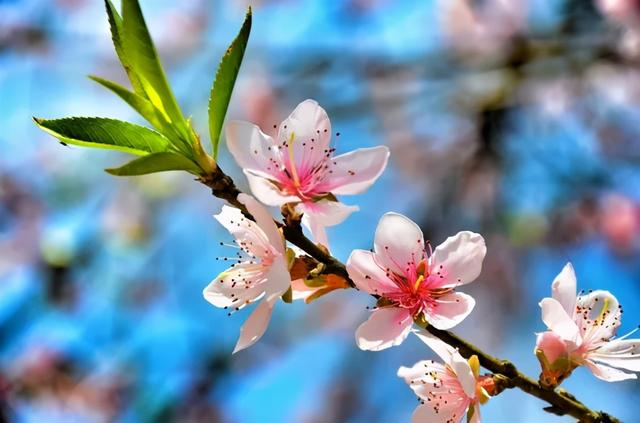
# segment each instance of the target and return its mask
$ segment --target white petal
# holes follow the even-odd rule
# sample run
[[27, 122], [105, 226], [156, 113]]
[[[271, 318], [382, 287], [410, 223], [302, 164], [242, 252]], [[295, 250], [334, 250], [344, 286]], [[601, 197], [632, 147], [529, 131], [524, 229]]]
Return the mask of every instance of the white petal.
[[339, 202], [324, 200], [317, 202], [306, 202], [299, 204], [297, 208], [304, 213], [302, 219], [302, 223], [310, 230], [313, 235], [315, 242], [324, 245], [329, 249], [329, 244], [325, 229], [325, 227], [339, 224], [343, 221], [353, 212], [359, 209], [357, 206], [349, 206]]
[[453, 347], [436, 337], [424, 329], [420, 328], [412, 331], [415, 335], [431, 349], [446, 363], [450, 363], [453, 355], [456, 351]]
[[239, 209], [224, 205], [220, 213], [213, 217], [231, 233], [241, 246], [249, 250], [254, 255], [258, 257], [263, 257], [265, 253], [272, 250], [270, 241], [262, 228], [255, 222], [245, 217]]
[[377, 351], [401, 344], [410, 332], [413, 321], [409, 312], [405, 309], [391, 307], [378, 309], [372, 312], [368, 320], [359, 326], [355, 335], [356, 341], [360, 349], [364, 350]]
[[618, 328], [621, 323], [621, 313], [617, 299], [609, 291], [598, 290], [577, 298], [576, 305], [576, 322], [578, 326], [584, 342], [597, 343], [608, 340], [616, 334]]
[[444, 364], [429, 360], [423, 360], [416, 363], [411, 367], [406, 367], [402, 366], [397, 370], [397, 375], [405, 380], [406, 383], [412, 386], [412, 388], [427, 385], [432, 385], [439, 380], [439, 374], [443, 374], [446, 373], [446, 368]]
[[275, 258], [274, 262], [271, 265], [266, 275], [265, 289], [266, 299], [268, 301], [275, 301], [287, 291], [291, 284], [291, 278], [283, 255]]
[[436, 248], [431, 259], [431, 268], [433, 273], [440, 272], [443, 277], [442, 287], [453, 287], [471, 282], [479, 276], [482, 268], [482, 263], [486, 253], [485, 241], [481, 235], [467, 231], [463, 231], [453, 236], [448, 238]]
[[241, 328], [239, 338], [233, 351], [234, 355], [237, 352], [247, 348], [252, 345], [260, 339], [266, 330], [272, 314], [273, 308], [272, 304], [268, 301], [261, 301], [245, 322]]
[[425, 251], [424, 238], [421, 229], [412, 221], [408, 218], [400, 214], [394, 213], [386, 213], [380, 220], [375, 233], [374, 249], [376, 253], [376, 257], [383, 266], [398, 274], [406, 274], [408, 267], [416, 265], [425, 257]]
[[437, 423], [446, 421], [446, 417], [443, 415], [436, 414], [434, 410], [429, 404], [424, 404], [420, 405], [415, 409], [411, 419], [412, 423]]
[[244, 171], [253, 195], [262, 203], [269, 206], [280, 206], [287, 203], [301, 201], [298, 197], [284, 193], [275, 185], [271, 179], [266, 178], [263, 174], [249, 170]]
[[[331, 133], [331, 125], [328, 117], [324, 109], [318, 105], [316, 101], [308, 99], [299, 104], [287, 119], [280, 124], [278, 136], [278, 144], [286, 149], [289, 143], [293, 142], [292, 148], [294, 157], [295, 165], [299, 173], [303, 174], [318, 163], [324, 159], [326, 152], [329, 148]], [[288, 163], [289, 159], [288, 155], [284, 154], [284, 161]]]
[[386, 276], [386, 272], [379, 266], [377, 265], [374, 253], [364, 250], [354, 250], [347, 261], [346, 268], [350, 277], [355, 284], [357, 288], [371, 294], [380, 294], [398, 291], [398, 287]]
[[577, 285], [575, 272], [571, 263], [567, 263], [559, 274], [557, 275], [552, 284], [552, 297], [562, 305], [568, 315], [572, 316], [574, 312], [576, 303], [576, 285]]
[[242, 193], [238, 195], [238, 201], [246, 206], [248, 211], [254, 218], [259, 226], [267, 237], [269, 242], [276, 250], [282, 254], [284, 254], [284, 241], [270, 213], [257, 201], [252, 197], [246, 194]]
[[[324, 226], [333, 226], [341, 223], [352, 213], [359, 210], [359, 206], [352, 206], [344, 204], [340, 202], [326, 200], [322, 200], [317, 202], [304, 202], [299, 205], [298, 209], [305, 213], [306, 217], [312, 215], [315, 220], [320, 224]], [[304, 215], [303, 217], [303, 224], [304, 222]]]
[[257, 301], [264, 294], [266, 279], [260, 264], [245, 262], [237, 265], [224, 271], [203, 290], [203, 297], [210, 303], [216, 307], [223, 308], [227, 307], [234, 308], [242, 308], [248, 303]]
[[398, 369], [397, 375], [404, 379], [417, 396], [424, 400], [427, 401], [434, 390], [434, 385], [443, 385], [443, 382], [448, 381], [452, 378], [444, 364], [428, 360], [424, 360], [417, 363], [413, 366], [409, 368], [403, 366]]
[[467, 294], [456, 292], [452, 292], [437, 299], [433, 307], [427, 310], [427, 320], [430, 324], [438, 329], [447, 330], [452, 328], [461, 322], [471, 313], [475, 306], [475, 302], [474, 298]]
[[332, 172], [326, 182], [316, 188], [321, 191], [330, 192], [336, 195], [350, 195], [362, 193], [372, 185], [382, 173], [386, 167], [389, 156], [389, 149], [385, 146], [378, 146], [378, 147], [358, 149], [348, 153], [333, 157], [330, 164]]
[[231, 121], [226, 126], [226, 139], [228, 148], [230, 152], [239, 166], [244, 169], [260, 171], [271, 174], [275, 171], [274, 162], [280, 162], [278, 149], [274, 148], [275, 142], [271, 137], [265, 134], [255, 125], [251, 123], [243, 121]]
[[551, 365], [557, 361], [560, 357], [568, 358], [571, 350], [575, 349], [576, 346], [567, 341], [566, 341], [554, 332], [550, 331], [545, 331], [545, 332], [537, 334], [536, 343], [534, 350], [534, 354], [537, 354], [537, 351], [541, 351], [546, 359]]
[[284, 258], [280, 256], [275, 258], [273, 263], [267, 267], [258, 263], [242, 262], [223, 272], [203, 290], [203, 295], [206, 300], [216, 307], [241, 309], [246, 305], [256, 301], [266, 294], [268, 300], [274, 300], [281, 296], [290, 287], [290, 276]]
[[572, 318], [567, 313], [559, 302], [551, 298], [545, 298], [539, 303], [542, 310], [542, 319], [548, 328], [567, 341], [576, 342], [579, 338], [578, 328]]
[[640, 372], [640, 340], [619, 339], [608, 342], [589, 355], [590, 360], [591, 359], [607, 365], [618, 368], [636, 372]]
[[307, 215], [305, 219], [303, 216], [304, 223], [309, 229], [316, 244], [324, 245], [330, 252], [330, 247], [328, 237], [325, 226], [320, 223], [313, 216]]
[[584, 363], [594, 375], [600, 379], [605, 381], [612, 382], [620, 381], [624, 380], [637, 379], [637, 375], [633, 373], [628, 373], [608, 366], [604, 364], [598, 364], [588, 360]]
[[412, 416], [412, 423], [459, 423], [465, 416], [467, 405], [469, 405], [462, 401], [450, 402], [446, 404], [438, 404], [437, 411], [431, 403], [426, 403], [417, 407]]
[[476, 392], [476, 380], [472, 370], [467, 360], [464, 358], [456, 351], [452, 356], [450, 364], [456, 375], [467, 397], [471, 398], [475, 398]]

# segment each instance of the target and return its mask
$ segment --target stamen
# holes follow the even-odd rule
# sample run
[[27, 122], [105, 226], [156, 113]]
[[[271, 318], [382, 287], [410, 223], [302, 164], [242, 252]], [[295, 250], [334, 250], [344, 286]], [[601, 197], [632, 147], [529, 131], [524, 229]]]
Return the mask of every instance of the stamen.
[[628, 333], [618, 338], [616, 338], [616, 340], [620, 340], [625, 339], [637, 332], [639, 329], [640, 331], [640, 326], [639, 326], [635, 328]]

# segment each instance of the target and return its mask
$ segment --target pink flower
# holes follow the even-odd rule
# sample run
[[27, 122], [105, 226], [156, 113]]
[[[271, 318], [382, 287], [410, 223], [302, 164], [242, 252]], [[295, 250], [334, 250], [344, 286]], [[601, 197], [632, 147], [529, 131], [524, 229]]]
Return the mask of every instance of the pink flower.
[[[239, 209], [223, 205], [222, 212], [214, 217], [234, 236], [239, 252], [232, 260], [238, 261], [223, 272], [203, 290], [204, 298], [214, 306], [227, 309], [231, 308], [236, 311], [255, 301], [262, 300], [253, 311], [241, 329], [241, 333], [233, 352], [237, 352], [254, 344], [265, 332], [272, 313], [274, 303], [289, 289], [291, 281], [286, 262], [284, 241], [271, 216], [253, 197], [245, 194], [239, 194], [238, 201], [245, 205], [249, 213], [255, 218], [255, 222], [246, 218]], [[249, 257], [242, 258], [243, 254]]]
[[509, 41], [521, 32], [526, 26], [528, 7], [526, 0], [487, 0], [480, 3], [469, 0], [440, 0], [437, 4], [436, 12], [438, 13], [445, 40], [451, 43], [453, 47], [467, 53], [483, 54], [490, 57], [499, 53], [508, 46]]
[[616, 194], [610, 194], [603, 198], [600, 215], [600, 228], [603, 235], [607, 240], [613, 250], [621, 254], [632, 254], [634, 249], [638, 247], [640, 238], [640, 209], [635, 201], [627, 197]]
[[624, 371], [640, 372], [640, 340], [625, 340], [632, 332], [620, 338], [613, 339], [621, 322], [622, 311], [616, 298], [606, 290], [591, 291], [586, 295], [576, 295], [576, 278], [572, 265], [568, 263], [552, 283], [552, 298], [546, 298], [541, 301], [542, 319], [550, 331], [539, 334], [535, 351], [542, 365], [541, 382], [548, 386], [555, 386], [570, 374], [575, 367], [584, 365], [598, 378], [610, 382], [637, 378], [636, 374]]
[[444, 363], [439, 363], [429, 360], [420, 361], [410, 368], [400, 367], [397, 374], [404, 379], [421, 401], [421, 403], [414, 412], [412, 418], [412, 423], [456, 423], [461, 421], [463, 417], [468, 416], [468, 422], [481, 423], [480, 404], [484, 404], [490, 397], [488, 392], [484, 387], [489, 376], [479, 376], [479, 359], [474, 355], [467, 361], [452, 347], [424, 331], [413, 332], [442, 359]]
[[597, 6], [600, 10], [608, 19], [626, 26], [638, 24], [640, 12], [640, 1], [636, 0], [597, 0], [596, 2]]
[[336, 200], [335, 195], [351, 195], [361, 193], [370, 187], [385, 169], [389, 155], [388, 148], [383, 146], [360, 149], [337, 156], [333, 156], [335, 149], [330, 147], [331, 125], [326, 112], [314, 100], [304, 100], [279, 127], [276, 139], [264, 134], [255, 124], [235, 120], [226, 126], [227, 145], [232, 155], [247, 177], [253, 194], [265, 205], [280, 206], [287, 203], [298, 203], [297, 211], [304, 213], [303, 222], [312, 232], [317, 242], [327, 245], [324, 227], [338, 224], [359, 208], [342, 204]]
[[471, 282], [479, 276], [486, 251], [484, 240], [479, 234], [465, 231], [447, 239], [429, 255], [422, 232], [418, 226], [404, 215], [389, 212], [381, 218], [375, 234], [374, 251], [354, 250], [347, 261], [347, 272], [358, 288], [371, 294], [379, 296], [378, 306], [356, 332], [356, 341], [361, 349], [377, 351], [400, 344], [408, 335], [415, 317], [423, 316], [434, 327], [445, 330], [453, 327], [462, 321], [474, 308], [476, 302], [471, 296], [453, 291], [455, 287]]

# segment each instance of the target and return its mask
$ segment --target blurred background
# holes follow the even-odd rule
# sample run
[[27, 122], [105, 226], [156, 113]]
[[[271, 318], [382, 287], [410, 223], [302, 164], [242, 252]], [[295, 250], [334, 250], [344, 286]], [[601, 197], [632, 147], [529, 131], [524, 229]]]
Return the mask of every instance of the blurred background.
[[[510, 359], [534, 378], [540, 373], [533, 351], [536, 331], [543, 330], [537, 302], [550, 293], [550, 282], [568, 260], [574, 262], [580, 287], [611, 290], [626, 308], [620, 334], [635, 328], [640, 317], [640, 0], [353, 0], [333, 1], [255, 0], [253, 32], [227, 118], [254, 120], [268, 131], [305, 98], [316, 98], [326, 109], [339, 136], [337, 153], [386, 143], [392, 152], [389, 168], [366, 194], [344, 199], [362, 209], [329, 233], [335, 255], [345, 261], [352, 248], [370, 248], [378, 218], [387, 211], [402, 212], [421, 224], [427, 238], [436, 245], [459, 230], [476, 230], [485, 236], [489, 249], [480, 279], [466, 289], [479, 300], [475, 312], [454, 331], [497, 356]], [[204, 302], [201, 291], [225, 266], [214, 258], [230, 254], [218, 242], [231, 240], [212, 217], [223, 204], [184, 173], [120, 179], [102, 171], [125, 161], [118, 153], [64, 147], [32, 125], [31, 117], [101, 116], [140, 121], [124, 103], [85, 77], [90, 73], [123, 82], [125, 78], [112, 47], [102, 0], [0, 0], [0, 421], [37, 422], [171, 421], [192, 422], [407, 422], [418, 401], [396, 374], [397, 367], [433, 357], [425, 347], [411, 338], [400, 347], [373, 354], [356, 349], [353, 330], [367, 317], [368, 296], [354, 291], [337, 291], [310, 304], [279, 304], [266, 336], [249, 350], [230, 356], [247, 310], [230, 316]], [[217, 63], [242, 22], [248, 1], [142, 0], [143, 9], [180, 103], [206, 137], [206, 103]], [[637, 381], [606, 384], [580, 368], [563, 385], [592, 408], [607, 410], [625, 422], [639, 422]], [[510, 390], [482, 408], [486, 422], [571, 422], [542, 412], [543, 403], [520, 392]], [[224, 150], [221, 165], [245, 189], [247, 182]]]

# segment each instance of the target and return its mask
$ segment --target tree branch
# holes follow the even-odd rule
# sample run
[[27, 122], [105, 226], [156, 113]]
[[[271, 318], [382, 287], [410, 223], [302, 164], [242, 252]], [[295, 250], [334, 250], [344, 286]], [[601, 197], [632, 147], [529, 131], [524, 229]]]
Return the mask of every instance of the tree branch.
[[[459, 353], [466, 358], [476, 355], [484, 368], [494, 373], [495, 379], [498, 383], [499, 391], [504, 389], [517, 388], [550, 404], [545, 411], [560, 415], [570, 415], [582, 423], [621, 423], [618, 419], [605, 413], [591, 410], [566, 391], [562, 389], [554, 389], [542, 387], [539, 383], [521, 373], [512, 362], [496, 358], [484, 352], [474, 345], [450, 332], [437, 329], [417, 319], [415, 323], [448, 344], [458, 349]], [[312, 257], [326, 265], [325, 273], [334, 274], [342, 277], [349, 282], [350, 286], [355, 287], [348, 275], [345, 265], [304, 235], [299, 222], [287, 225], [279, 224], [286, 240], [300, 248]], [[215, 170], [211, 175], [202, 176], [199, 181], [210, 188], [213, 195], [224, 200], [243, 211], [243, 213], [250, 217], [245, 207], [236, 198], [241, 192], [235, 185], [232, 179], [217, 166]]]
[[439, 330], [416, 320], [417, 324], [448, 344], [456, 347], [463, 357], [468, 358], [473, 355], [477, 355], [481, 364], [485, 369], [504, 377], [499, 378], [502, 384], [501, 388], [512, 388], [516, 387], [525, 392], [549, 403], [552, 406], [544, 410], [560, 415], [569, 415], [576, 418], [580, 423], [620, 423], [619, 420], [603, 412], [598, 412], [591, 410], [563, 389], [544, 388], [537, 382], [521, 373], [512, 362], [496, 358], [484, 352], [465, 340], [448, 331]]

